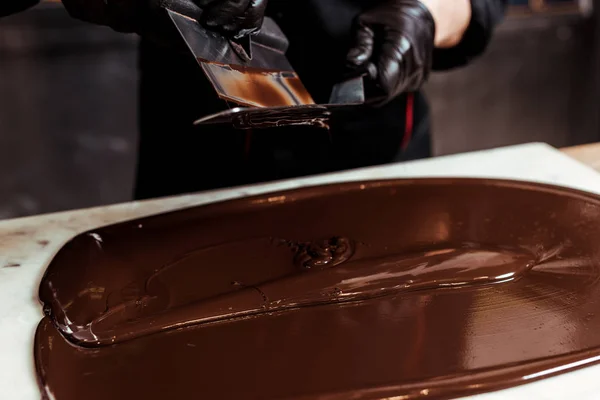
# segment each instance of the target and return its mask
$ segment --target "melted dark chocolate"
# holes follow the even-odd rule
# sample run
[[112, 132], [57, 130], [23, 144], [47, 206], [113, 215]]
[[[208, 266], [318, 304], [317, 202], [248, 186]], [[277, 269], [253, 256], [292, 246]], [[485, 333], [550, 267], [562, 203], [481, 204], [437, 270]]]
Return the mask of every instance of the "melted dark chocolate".
[[40, 286], [40, 296], [47, 314], [36, 333], [35, 360], [43, 392], [56, 400], [87, 399], [169, 398], [367, 399], [399, 396], [437, 398], [471, 394], [519, 384], [596, 362], [600, 353], [600, 319], [596, 312], [600, 298], [600, 200], [594, 196], [546, 186], [498, 181], [454, 179], [429, 179], [346, 184], [304, 189], [199, 207], [103, 228], [76, 237], [55, 256]]

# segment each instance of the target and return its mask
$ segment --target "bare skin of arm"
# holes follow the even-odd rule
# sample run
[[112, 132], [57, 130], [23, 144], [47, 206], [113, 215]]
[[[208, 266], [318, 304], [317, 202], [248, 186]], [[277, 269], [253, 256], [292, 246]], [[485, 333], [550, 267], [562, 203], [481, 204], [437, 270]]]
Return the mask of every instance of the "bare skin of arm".
[[434, 41], [434, 46], [438, 48], [450, 48], [456, 46], [461, 40], [468, 26], [471, 19], [471, 5], [470, 0], [420, 0], [429, 10], [435, 22], [436, 29]]

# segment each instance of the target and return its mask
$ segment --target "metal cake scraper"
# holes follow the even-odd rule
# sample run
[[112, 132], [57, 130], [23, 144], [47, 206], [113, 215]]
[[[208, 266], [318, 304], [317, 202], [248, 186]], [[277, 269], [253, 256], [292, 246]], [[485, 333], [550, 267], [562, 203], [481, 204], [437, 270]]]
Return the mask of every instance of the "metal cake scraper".
[[285, 56], [288, 45], [287, 39], [275, 22], [267, 16], [259, 33], [239, 40], [228, 39], [219, 34], [206, 29], [195, 20], [170, 9], [165, 9], [188, 47], [193, 54], [221, 99], [239, 106], [250, 107], [281, 107], [314, 104], [313, 99], [305, 88]]

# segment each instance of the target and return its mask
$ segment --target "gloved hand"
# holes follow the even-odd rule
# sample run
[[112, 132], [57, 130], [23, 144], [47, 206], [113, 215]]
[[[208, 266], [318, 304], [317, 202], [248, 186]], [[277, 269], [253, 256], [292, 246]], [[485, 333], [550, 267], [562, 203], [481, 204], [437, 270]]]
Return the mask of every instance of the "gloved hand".
[[255, 32], [262, 26], [267, 0], [62, 0], [65, 7], [72, 17], [88, 22], [111, 27], [117, 31], [129, 33], [134, 32], [142, 35], [157, 36], [157, 32], [162, 32], [159, 15], [164, 7], [193, 18], [197, 19], [210, 29], [216, 30], [226, 35], [233, 36], [238, 38]]
[[268, 0], [196, 0], [199, 6], [203, 8], [204, 12], [200, 20], [207, 28], [215, 30], [227, 36], [238, 38], [257, 32], [262, 25]]
[[375, 67], [372, 73], [384, 95], [377, 103], [382, 106], [403, 92], [418, 90], [427, 79], [431, 70], [435, 31], [435, 23], [432, 15], [426, 6], [419, 0], [387, 0], [358, 16], [354, 27], [355, 45], [348, 53], [347, 60], [349, 67], [354, 68], [371, 64]]

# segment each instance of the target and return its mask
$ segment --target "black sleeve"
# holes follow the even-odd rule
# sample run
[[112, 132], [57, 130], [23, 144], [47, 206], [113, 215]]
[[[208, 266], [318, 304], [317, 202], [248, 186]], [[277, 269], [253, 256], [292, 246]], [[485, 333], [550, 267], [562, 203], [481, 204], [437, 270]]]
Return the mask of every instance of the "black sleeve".
[[37, 4], [40, 0], [0, 0], [0, 17], [2, 17], [16, 13], [20, 12]]
[[466, 65], [474, 58], [483, 53], [489, 43], [495, 27], [503, 18], [507, 0], [471, 0], [472, 15], [470, 23], [461, 41], [457, 46], [447, 49], [435, 49], [433, 56], [433, 70], [445, 70]]

